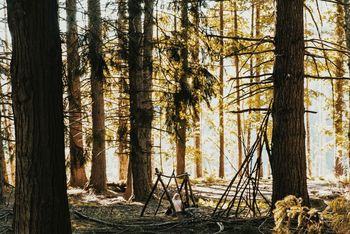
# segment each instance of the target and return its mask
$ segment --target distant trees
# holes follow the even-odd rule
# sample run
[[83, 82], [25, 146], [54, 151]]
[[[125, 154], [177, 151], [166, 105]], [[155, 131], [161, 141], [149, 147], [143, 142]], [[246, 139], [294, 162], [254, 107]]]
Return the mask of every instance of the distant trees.
[[50, 233], [54, 234], [71, 233], [71, 229], [66, 189], [64, 145], [62, 65], [58, 18], [58, 6], [56, 0], [39, 0], [34, 3], [29, 0], [8, 1], [8, 20], [12, 38], [11, 82], [13, 90], [12, 97], [14, 113], [16, 140], [16, 186], [14, 212], [14, 233]]
[[[344, 0], [344, 11], [345, 15], [344, 19], [345, 25], [345, 36], [346, 48], [349, 49], [350, 49], [350, 1], [348, 0]], [[348, 149], [347, 154], [348, 178], [350, 178], [350, 122], [349, 122], [347, 131], [348, 137]], [[350, 106], [350, 91], [349, 89], [348, 96], [348, 106]], [[348, 58], [347, 63], [349, 71], [350, 69], [350, 58]], [[346, 119], [349, 119], [350, 113], [348, 113], [348, 118]]]
[[[344, 173], [344, 167], [343, 162], [344, 154], [343, 150], [344, 146], [344, 122], [343, 122], [345, 106], [344, 98], [344, 94], [345, 80], [337, 80], [334, 82], [332, 81], [333, 88], [334, 102], [334, 114], [333, 118], [335, 134], [335, 169], [334, 167], [336, 177], [342, 176]], [[345, 39], [344, 34], [344, 9], [342, 4], [337, 3], [335, 17], [336, 24], [335, 31], [336, 43], [340, 46], [342, 45]], [[344, 68], [344, 58], [342, 52], [338, 52], [334, 61], [335, 65], [335, 77], [344, 77], [345, 73]]]
[[275, 40], [275, 60], [273, 76], [274, 89], [272, 113], [273, 121], [272, 144], [272, 155], [270, 160], [273, 178], [273, 187], [272, 202], [274, 203], [288, 195], [294, 195], [303, 199], [304, 204], [309, 204], [309, 200], [306, 179], [305, 127], [304, 126], [304, 57], [304, 22], [303, 14], [304, 0], [293, 0], [289, 1], [277, 0], [277, 18]]
[[[244, 150], [243, 152], [243, 144], [244, 144], [242, 136], [243, 132], [242, 127], [242, 118], [241, 113], [238, 112], [241, 110], [241, 88], [240, 86], [241, 82], [239, 76], [240, 78], [240, 59], [238, 55], [234, 55], [235, 76], [236, 80], [235, 84], [236, 90], [236, 97], [237, 107], [238, 113], [236, 114], [237, 128], [237, 144], [238, 152], [237, 150], [238, 160], [238, 169], [242, 166]], [[233, 23], [234, 30], [234, 34], [237, 38], [238, 36], [238, 18], [237, 1], [233, 1], [234, 25]]]
[[[67, 26], [66, 44], [67, 48], [67, 98], [70, 165], [70, 186], [84, 188], [88, 180], [84, 169], [91, 150], [91, 173], [89, 185], [97, 194], [107, 190], [106, 161], [106, 148], [113, 148], [120, 158], [119, 179], [128, 180], [128, 195], [133, 191], [136, 200], [141, 201], [147, 197], [152, 181], [152, 155], [160, 143], [160, 165], [167, 161], [166, 171], [171, 165], [178, 175], [190, 171], [189, 162], [194, 162], [194, 173], [199, 177], [214, 174], [222, 178], [233, 171], [225, 171], [229, 162], [234, 170], [241, 166], [254, 138], [260, 130], [261, 115], [266, 111], [272, 111], [273, 118], [271, 167], [273, 174], [273, 203], [289, 194], [302, 197], [308, 204], [306, 181], [304, 107], [304, 55], [313, 59], [313, 64], [305, 63], [314, 72], [321, 73], [329, 69], [331, 75], [344, 78], [344, 48], [339, 47], [320, 49], [319, 40], [305, 52], [304, 39], [303, 0], [277, 1], [277, 20], [275, 41], [269, 37], [275, 18], [270, 16], [276, 10], [271, 1], [219, 1], [208, 4], [202, 1], [159, 1], [158, 6], [154, 0], [127, 0], [109, 1], [105, 5], [107, 13], [118, 12], [111, 16], [101, 15], [101, 2], [97, 0], [88, 0], [88, 12], [79, 12], [76, 0], [66, 0]], [[29, 232], [25, 223], [38, 232], [70, 232], [66, 202], [62, 133], [61, 53], [57, 21], [57, 1], [49, 0], [34, 4], [27, 0], [8, 0], [10, 27], [13, 37], [13, 48], [12, 82], [14, 90], [13, 105], [15, 110], [17, 159], [16, 214], [17, 232]], [[333, 140], [338, 150], [335, 160], [337, 177], [343, 175], [345, 118], [345, 101], [346, 81], [336, 79], [334, 89], [334, 127], [337, 137]], [[11, 112], [2, 106], [0, 126], [0, 148], [0, 195], [6, 168], [5, 157], [11, 149], [11, 119], [3, 117]], [[344, 7], [345, 16], [347, 47], [350, 47], [350, 12], [348, 5], [337, 4], [336, 22], [336, 44], [343, 44]], [[326, 61], [334, 59], [330, 69], [320, 64], [320, 59], [327, 56], [319, 51], [332, 51]], [[214, 146], [217, 154], [210, 155], [201, 149]], [[312, 165], [310, 139], [308, 139], [308, 164]], [[57, 215], [42, 210], [61, 207]], [[217, 109], [203, 107], [202, 102], [217, 105]], [[262, 147], [261, 143], [254, 153], [262, 158]], [[39, 227], [38, 222], [50, 222], [50, 227]], [[265, 137], [268, 144], [271, 137], [270, 125]], [[80, 15], [87, 14], [88, 28], [84, 20], [79, 20]], [[274, 101], [272, 110], [267, 107], [272, 95]], [[308, 137], [312, 136], [312, 125], [307, 125]], [[313, 98], [311, 81], [308, 95]], [[159, 137], [158, 141], [152, 142], [152, 136]], [[85, 115], [84, 111], [91, 108], [92, 112]], [[261, 164], [259, 177], [263, 176]], [[58, 227], [57, 221], [63, 223], [62, 227]], [[165, 109], [168, 117], [163, 120]], [[230, 157], [225, 159], [225, 150]], [[159, 129], [155, 128], [154, 120]]]

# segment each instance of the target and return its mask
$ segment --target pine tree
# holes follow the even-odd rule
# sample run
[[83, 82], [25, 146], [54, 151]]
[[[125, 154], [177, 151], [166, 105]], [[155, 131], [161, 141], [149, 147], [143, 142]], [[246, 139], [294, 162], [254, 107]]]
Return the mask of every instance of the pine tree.
[[306, 175], [305, 131], [304, 120], [304, 37], [304, 19], [303, 14], [304, 0], [293, 0], [287, 1], [281, 0], [277, 0], [277, 18], [275, 40], [275, 60], [273, 76], [273, 81], [274, 89], [272, 113], [273, 121], [272, 146], [272, 155], [270, 159], [273, 178], [273, 185], [272, 204], [288, 195], [294, 195], [302, 198], [304, 204], [309, 204], [309, 198], [307, 190]]
[[79, 70], [80, 62], [78, 47], [78, 37], [76, 17], [76, 0], [66, 0], [67, 22], [67, 72], [68, 88], [69, 110], [69, 131], [70, 153], [70, 186], [83, 188], [87, 184], [87, 179], [85, 171], [85, 161], [83, 143], [82, 123], [81, 90]]
[[179, 119], [178, 124], [178, 129], [176, 129], [176, 156], [177, 162], [176, 167], [176, 171], [178, 175], [186, 173], [185, 172], [186, 165], [185, 160], [186, 153], [187, 131], [187, 127], [188, 123], [186, 114], [185, 97], [188, 90], [188, 70], [189, 66], [188, 61], [188, 45], [187, 47], [188, 35], [189, 22], [188, 15], [188, 0], [184, 0], [180, 2], [181, 16], [181, 29], [180, 36], [181, 40], [180, 51], [180, 61], [181, 65], [180, 73], [178, 97], [175, 105], [177, 105], [176, 110], [176, 115]]
[[[148, 21], [145, 22], [145, 51], [142, 50], [142, 13], [141, 0], [128, 0], [129, 20], [129, 44], [128, 63], [129, 69], [130, 91], [130, 143], [131, 151], [130, 160], [135, 200], [140, 201], [147, 199], [150, 190], [149, 169], [152, 149], [151, 132], [153, 116], [152, 93], [152, 48], [152, 32], [148, 31], [153, 27], [153, 21], [150, 16], [145, 17]], [[145, 3], [146, 10], [145, 14], [153, 15], [153, 1]], [[145, 57], [142, 56], [143, 52]]]
[[93, 137], [92, 156], [92, 163], [90, 181], [90, 187], [92, 187], [96, 193], [103, 193], [106, 189], [106, 169], [105, 136], [105, 121], [104, 98], [104, 76], [103, 72], [104, 66], [104, 61], [102, 55], [102, 26], [101, 19], [100, 0], [89, 0], [88, 3], [89, 29], [89, 59], [91, 68], [91, 72], [90, 76], [91, 84], [92, 110], [92, 133]]
[[34, 3], [29, 0], [14, 0], [8, 2], [8, 17], [9, 27], [12, 37], [12, 44], [11, 81], [13, 90], [12, 95], [14, 114], [16, 141], [16, 182], [14, 213], [14, 233], [62, 234], [71, 233], [67, 194], [65, 167], [64, 139], [63, 104], [62, 59], [58, 19], [58, 6], [56, 0], [39, 0]]

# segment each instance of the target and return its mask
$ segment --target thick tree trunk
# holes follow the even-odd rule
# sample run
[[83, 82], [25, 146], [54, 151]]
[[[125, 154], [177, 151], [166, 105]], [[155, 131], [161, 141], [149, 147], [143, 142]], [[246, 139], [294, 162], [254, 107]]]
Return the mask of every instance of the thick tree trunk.
[[272, 110], [273, 122], [272, 149], [271, 165], [273, 178], [273, 189], [272, 200], [273, 204], [288, 195], [294, 195], [302, 198], [304, 204], [309, 204], [309, 198], [307, 188], [305, 143], [304, 110], [304, 41], [303, 0], [277, 0], [277, 19], [275, 41], [275, 61], [273, 77], [274, 87], [274, 101]]
[[69, 131], [70, 153], [70, 186], [83, 188], [87, 184], [87, 179], [85, 171], [85, 161], [83, 145], [82, 121], [81, 94], [81, 88], [79, 72], [80, 61], [78, 49], [78, 36], [76, 18], [76, 0], [66, 0], [67, 24], [67, 57], [68, 89], [69, 111]]
[[219, 148], [220, 152], [219, 157], [219, 176], [220, 178], [224, 178], [225, 174], [225, 166], [224, 168], [225, 156], [224, 158], [225, 153], [224, 128], [224, 98], [223, 100], [224, 92], [224, 63], [223, 50], [224, 42], [222, 37], [224, 36], [224, 23], [223, 10], [224, 6], [223, 5], [223, 1], [220, 1], [220, 37], [221, 35], [220, 42], [221, 50], [220, 48], [219, 69], [219, 80], [220, 84], [219, 105]]
[[126, 36], [128, 28], [127, 27], [127, 0], [120, 0], [118, 8], [118, 17], [117, 26], [120, 33], [118, 33], [119, 52], [118, 56], [120, 66], [119, 68], [121, 77], [118, 81], [119, 94], [118, 107], [119, 112], [118, 125], [118, 146], [119, 168], [119, 180], [126, 180], [128, 172], [128, 163], [129, 159], [128, 154], [128, 119], [130, 115], [128, 105], [129, 107], [129, 102], [128, 98], [126, 94], [127, 90], [127, 85], [126, 81], [127, 77], [127, 72], [123, 65], [126, 63], [127, 45], [127, 36]]
[[152, 167], [153, 161], [152, 159], [153, 155], [152, 151], [153, 141], [152, 129], [153, 115], [153, 110], [152, 93], [153, 86], [152, 82], [153, 76], [153, 28], [154, 24], [153, 20], [153, 16], [154, 0], [144, 0], [145, 4], [144, 9], [144, 32], [143, 49], [144, 47], [143, 56], [143, 99], [138, 101], [143, 102], [142, 108], [147, 112], [147, 114], [150, 118], [146, 120], [143, 126], [144, 130], [144, 136], [146, 136], [145, 142], [145, 146], [147, 163], [147, 167], [150, 186], [152, 186], [152, 173], [153, 175]]
[[[128, 61], [129, 69], [130, 91], [130, 143], [131, 150], [130, 161], [132, 170], [133, 182], [133, 189], [135, 197], [135, 200], [140, 201], [147, 199], [150, 189], [149, 172], [148, 168], [150, 164], [151, 151], [152, 147], [151, 142], [151, 131], [153, 115], [152, 97], [151, 93], [152, 80], [148, 77], [144, 77], [144, 70], [142, 54], [142, 25], [141, 21], [142, 11], [141, 6], [142, 0], [128, 0], [129, 18], [129, 56]], [[144, 44], [153, 43], [149, 41]]]
[[105, 142], [105, 121], [104, 98], [104, 78], [103, 69], [104, 63], [102, 55], [102, 32], [100, 1], [98, 0], [88, 0], [89, 24], [89, 57], [91, 68], [91, 85], [92, 107], [92, 130], [93, 136], [92, 159], [92, 164], [90, 182], [89, 186], [93, 188], [96, 193], [103, 193], [106, 189], [106, 165]]
[[180, 78], [180, 94], [179, 92], [180, 100], [178, 104], [177, 102], [178, 108], [178, 113], [176, 113], [180, 120], [178, 124], [177, 134], [176, 139], [176, 156], [177, 160], [176, 171], [178, 175], [185, 173], [185, 169], [186, 165], [185, 161], [187, 136], [186, 137], [187, 129], [186, 108], [183, 103], [184, 93], [187, 88], [187, 80], [188, 74], [187, 74], [189, 66], [188, 63], [188, 48], [187, 44], [188, 38], [188, 29], [189, 25], [188, 14], [188, 0], [184, 0], [180, 2], [181, 16], [181, 38], [182, 44], [180, 50], [181, 67]]
[[[343, 152], [344, 144], [343, 146], [344, 141], [343, 140], [344, 136], [343, 119], [343, 113], [345, 108], [344, 95], [344, 90], [345, 82], [342, 80], [335, 80], [335, 87], [334, 91], [335, 101], [334, 105], [335, 111], [334, 115], [335, 141], [336, 152], [335, 165], [335, 176], [338, 177], [344, 175], [343, 156]], [[342, 4], [337, 4], [336, 19], [336, 27], [335, 31], [337, 43], [338, 45], [342, 45], [344, 40], [344, 10]], [[335, 61], [336, 68], [335, 75], [337, 77], [344, 77], [344, 62], [343, 53], [338, 52]]]
[[16, 185], [14, 210], [15, 214], [13, 227], [16, 233], [56, 234], [71, 233], [71, 229], [66, 188], [64, 142], [62, 64], [58, 17], [58, 6], [56, 0], [38, 0], [34, 3], [29, 0], [13, 0], [8, 2], [8, 20], [11, 33], [13, 46], [11, 67], [12, 85], [13, 91], [12, 96], [14, 113], [16, 140]]

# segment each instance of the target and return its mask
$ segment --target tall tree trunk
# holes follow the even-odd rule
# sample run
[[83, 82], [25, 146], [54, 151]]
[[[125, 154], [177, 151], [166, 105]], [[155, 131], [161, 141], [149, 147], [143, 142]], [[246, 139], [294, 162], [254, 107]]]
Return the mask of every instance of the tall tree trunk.
[[85, 171], [85, 161], [83, 145], [82, 120], [81, 93], [81, 88], [79, 71], [80, 61], [78, 49], [78, 37], [76, 17], [76, 0], [66, 0], [67, 22], [67, 55], [68, 89], [69, 111], [69, 131], [70, 153], [70, 185], [73, 187], [79, 187], [83, 188], [87, 184], [87, 179]]
[[303, 0], [277, 0], [277, 17], [275, 41], [275, 60], [273, 76], [274, 90], [274, 101], [272, 110], [273, 122], [271, 166], [273, 178], [273, 187], [272, 204], [288, 195], [294, 195], [303, 199], [303, 204], [309, 204], [309, 198], [307, 188], [306, 165], [305, 140], [304, 111], [304, 43]]
[[224, 165], [225, 161], [225, 156], [224, 158], [225, 152], [224, 129], [224, 98], [223, 100], [224, 92], [224, 62], [223, 51], [224, 43], [223, 39], [224, 33], [224, 23], [223, 10], [224, 6], [223, 5], [223, 1], [220, 1], [220, 34], [220, 43], [221, 49], [220, 47], [219, 69], [219, 81], [220, 85], [219, 104], [219, 148], [220, 152], [219, 159], [219, 176], [220, 178], [224, 178], [225, 174], [225, 169]]
[[[242, 165], [243, 159], [243, 150], [242, 143], [243, 145], [242, 136], [242, 125], [241, 114], [237, 113], [237, 136], [238, 156], [238, 167], [239, 169]], [[236, 87], [237, 111], [239, 112], [241, 107], [240, 95], [240, 91], [239, 66], [239, 58], [237, 55], [234, 57], [236, 82]], [[235, 0], [234, 5], [234, 28], [235, 36], [238, 36], [238, 20], [237, 7], [237, 3]], [[242, 176], [242, 171], [241, 174]]]
[[90, 185], [96, 193], [103, 193], [106, 189], [106, 165], [105, 142], [105, 121], [104, 98], [104, 78], [103, 69], [104, 63], [102, 55], [102, 32], [100, 1], [98, 0], [88, 0], [89, 26], [89, 57], [91, 68], [91, 85], [92, 107], [92, 131], [93, 135], [92, 158], [92, 163], [90, 181]]
[[127, 34], [127, 0], [120, 0], [118, 8], [118, 17], [117, 26], [119, 31], [118, 35], [119, 51], [118, 57], [120, 65], [119, 69], [121, 77], [118, 81], [119, 94], [118, 107], [119, 112], [118, 125], [118, 145], [119, 167], [119, 180], [126, 180], [128, 172], [128, 163], [129, 159], [128, 154], [128, 119], [129, 113], [127, 91], [127, 84], [126, 80], [127, 72], [123, 65], [126, 61], [127, 57], [127, 37], [123, 34]]
[[[262, 37], [261, 32], [261, 18], [260, 14], [261, 12], [261, 8], [263, 3], [260, 3], [255, 5], [255, 15], [256, 13], [255, 20], [255, 36], [256, 38], [260, 38]], [[255, 82], [260, 82], [261, 67], [261, 62], [262, 62], [261, 58], [259, 54], [257, 54], [255, 58], [255, 64], [256, 68], [255, 69], [255, 73], [256, 77]], [[257, 148], [257, 153], [260, 161], [259, 176], [262, 177], [264, 172], [263, 169], [262, 152], [262, 148], [260, 144], [259, 144]], [[256, 128], [256, 132], [258, 132], [260, 128], [260, 125], [262, 121], [262, 117], [260, 112], [256, 113], [256, 123], [257, 121], [258, 125]], [[262, 106], [261, 100], [261, 96], [260, 94], [256, 94], [256, 103], [258, 107]]]
[[[313, 170], [311, 151], [311, 141], [310, 122], [310, 114], [308, 111], [306, 114], [306, 147], [307, 167], [307, 174], [310, 179], [312, 176], [312, 168]], [[306, 106], [306, 110], [310, 109], [311, 101], [309, 85], [309, 81], [310, 80], [306, 79], [305, 102]], [[305, 12], [304, 13], [304, 30], [306, 33], [308, 24], [307, 20], [307, 16]], [[308, 67], [306, 67], [305, 70], [306, 73], [308, 68]], [[305, 46], [307, 46], [307, 42], [306, 41]]]
[[[248, 116], [249, 116], [246, 123], [243, 125], [246, 125], [247, 138], [246, 149], [249, 150], [251, 146], [252, 124], [252, 119], [251, 121], [252, 113], [250, 110], [252, 107], [252, 105], [253, 99], [249, 99], [248, 102], [248, 110], [249, 108]], [[251, 77], [249, 80], [249, 96], [251, 97], [253, 96], [252, 89], [252, 84], [254, 80], [253, 78], [254, 74], [254, 58], [252, 55], [249, 59], [249, 72]], [[256, 23], [255, 20], [255, 4], [252, 4], [251, 9], [251, 18], [250, 37], [253, 38], [254, 38], [254, 24]], [[247, 173], [249, 173], [248, 170]]]
[[[306, 113], [306, 147], [307, 163], [307, 167], [308, 177], [311, 178], [312, 176], [312, 169], [311, 150], [311, 144], [310, 119], [310, 114], [308, 113]], [[307, 93], [306, 91], [307, 99], [310, 99], [309, 92], [309, 82], [310, 81], [306, 80], [306, 85]], [[310, 104], [309, 106], [310, 100], [307, 100], [306, 108], [308, 111]]]
[[[348, 0], [344, 0], [344, 4], [345, 20], [345, 30], [346, 46], [349, 50], [350, 46], [350, 1]], [[350, 114], [349, 112], [348, 123], [348, 150], [347, 154], [348, 158], [348, 177], [350, 180]], [[348, 68], [350, 72], [350, 59], [349, 57], [347, 62]], [[350, 90], [349, 88], [348, 94], [349, 102], [349, 106], [350, 104]]]
[[[201, 99], [199, 99], [197, 105], [196, 109], [197, 112], [194, 118], [194, 138], [195, 154], [195, 165], [196, 177], [199, 178], [203, 176], [202, 160], [201, 139]], [[199, 39], [200, 14], [200, 5], [199, 1], [195, 1], [191, 3], [192, 5], [193, 19], [194, 29], [195, 45], [192, 49], [192, 51], [193, 67], [197, 74], [198, 72], [200, 67], [199, 60], [199, 48], [200, 44]], [[203, 79], [199, 76], [194, 78], [195, 79]]]
[[58, 6], [56, 0], [38, 0], [34, 3], [29, 0], [13, 0], [8, 2], [8, 20], [11, 33], [13, 46], [11, 67], [12, 97], [14, 112], [16, 143], [16, 182], [14, 213], [15, 212], [13, 228], [16, 233], [44, 233], [59, 234], [71, 232], [68, 204], [65, 168], [63, 106], [62, 62], [58, 18]]
[[[130, 161], [132, 170], [133, 186], [134, 195], [137, 201], [141, 201], [146, 199], [150, 190], [149, 171], [148, 169], [152, 146], [151, 143], [151, 131], [153, 115], [152, 96], [151, 85], [152, 87], [152, 80], [148, 77], [144, 76], [144, 70], [142, 52], [142, 23], [141, 19], [142, 15], [141, 0], [128, 0], [129, 18], [129, 56], [128, 61], [129, 69], [130, 91], [130, 140], [131, 154]], [[153, 42], [146, 39], [145, 45]], [[148, 67], [150, 65], [146, 63]]]
[[143, 49], [144, 47], [143, 56], [143, 79], [142, 83], [143, 89], [143, 98], [139, 102], [143, 102], [141, 108], [147, 113], [146, 116], [150, 116], [145, 121], [142, 127], [144, 128], [143, 133], [146, 138], [144, 143], [146, 152], [147, 167], [150, 186], [152, 186], [152, 173], [153, 175], [152, 167], [153, 161], [152, 159], [153, 155], [152, 151], [153, 143], [152, 127], [153, 117], [153, 110], [152, 93], [153, 85], [152, 81], [153, 77], [153, 30], [154, 23], [153, 16], [154, 0], [144, 0], [144, 32]]
[[[345, 105], [344, 100], [344, 90], [345, 82], [342, 80], [336, 80], [335, 83], [334, 94], [335, 98], [335, 102], [334, 106], [335, 110], [334, 116], [335, 138], [336, 156], [335, 161], [335, 176], [337, 177], [342, 176], [344, 172], [343, 159], [343, 136], [344, 132], [343, 125], [343, 113]], [[344, 40], [344, 10], [342, 4], [337, 4], [336, 19], [336, 27], [335, 31], [337, 43], [338, 45], [342, 45]], [[343, 53], [337, 52], [337, 56], [335, 60], [336, 69], [335, 74], [336, 77], [344, 77], [344, 62]]]
[[177, 132], [176, 147], [176, 151], [177, 161], [176, 170], [178, 175], [185, 173], [185, 163], [186, 147], [187, 135], [186, 137], [187, 129], [186, 108], [181, 98], [184, 98], [184, 93], [187, 88], [187, 80], [188, 74], [187, 74], [189, 66], [188, 65], [188, 48], [187, 44], [188, 38], [188, 29], [189, 25], [188, 18], [188, 0], [184, 0], [180, 2], [181, 14], [181, 34], [180, 32], [182, 44], [180, 50], [181, 69], [180, 76], [180, 91], [179, 95], [181, 100], [177, 105], [179, 105], [177, 115], [180, 119], [178, 126]]

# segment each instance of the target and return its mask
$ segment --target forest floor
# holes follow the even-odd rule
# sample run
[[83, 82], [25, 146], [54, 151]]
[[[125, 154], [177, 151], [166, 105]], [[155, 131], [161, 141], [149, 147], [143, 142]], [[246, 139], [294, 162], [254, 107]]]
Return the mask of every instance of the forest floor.
[[[164, 215], [168, 205], [163, 201], [157, 216], [153, 216], [159, 201], [153, 198], [147, 207], [144, 217], [140, 216], [144, 203], [130, 201], [126, 201], [123, 197], [123, 193], [110, 191], [105, 195], [96, 195], [84, 190], [71, 188], [68, 190], [73, 232], [78, 233], [150, 233], [238, 233], [242, 234], [271, 233], [274, 226], [273, 218], [267, 216], [263, 217], [239, 219], [235, 218], [214, 218], [211, 216], [215, 204], [224, 192], [229, 182], [230, 181], [196, 181], [192, 185], [194, 194], [198, 203], [198, 208], [194, 208], [189, 215], [180, 217], [175, 217]], [[312, 206], [320, 210], [325, 208], [327, 202], [344, 193], [344, 186], [339, 183], [322, 180], [309, 180], [309, 192], [312, 199]], [[8, 191], [6, 204], [0, 206], [0, 233], [12, 233], [11, 225], [13, 217], [13, 195], [14, 191]], [[262, 180], [260, 188], [263, 194], [269, 197], [271, 194], [271, 180]]]

